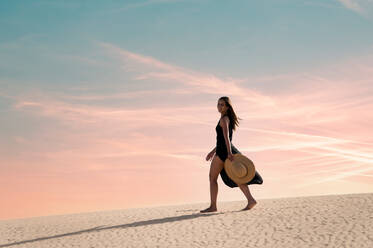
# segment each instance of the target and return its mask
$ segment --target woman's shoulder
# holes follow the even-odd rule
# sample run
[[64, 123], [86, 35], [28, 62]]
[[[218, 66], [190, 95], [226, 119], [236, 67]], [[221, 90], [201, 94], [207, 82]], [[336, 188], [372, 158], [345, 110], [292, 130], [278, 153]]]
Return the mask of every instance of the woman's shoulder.
[[228, 116], [224, 116], [219, 119], [219, 124], [223, 124], [222, 125], [226, 123], [228, 123], [229, 125], [230, 121]]

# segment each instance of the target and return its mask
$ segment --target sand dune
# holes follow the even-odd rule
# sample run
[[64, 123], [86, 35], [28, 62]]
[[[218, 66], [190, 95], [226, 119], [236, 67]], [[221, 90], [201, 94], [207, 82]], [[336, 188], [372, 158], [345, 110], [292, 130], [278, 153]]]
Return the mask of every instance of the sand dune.
[[98, 247], [272, 247], [366, 247], [373, 248], [373, 193], [367, 194], [353, 194], [271, 199], [257, 199], [258, 204], [252, 209], [248, 211], [238, 211], [246, 205], [245, 201], [225, 202], [218, 202], [218, 212], [201, 214], [198, 211], [206, 207], [207, 203], [179, 205], [175, 206], [120, 210], [100, 212], [38, 217], [23, 219], [6, 220], [0, 221], [0, 247], [85, 247], [89, 248]]

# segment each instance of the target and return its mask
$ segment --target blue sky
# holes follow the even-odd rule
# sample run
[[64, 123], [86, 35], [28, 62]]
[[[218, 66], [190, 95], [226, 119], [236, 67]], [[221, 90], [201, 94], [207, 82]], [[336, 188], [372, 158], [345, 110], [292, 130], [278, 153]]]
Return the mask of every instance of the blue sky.
[[[8, 62], [6, 70], [2, 69], [2, 75], [8, 75], [12, 77], [21, 70], [25, 76], [30, 74], [36, 77], [43, 71], [53, 71], [61, 65], [62, 61], [52, 61], [59, 55], [77, 55], [89, 58], [96, 58], [99, 49], [95, 42], [109, 42], [134, 52], [155, 57], [168, 62], [196, 70], [206, 71], [224, 76], [240, 77], [248, 75], [275, 74], [298, 71], [305, 71], [371, 51], [373, 37], [371, 16], [366, 16], [347, 8], [340, 1], [286, 1], [124, 1], [120, 2], [98, 1], [81, 2], [77, 1], [2, 1], [0, 26], [3, 31], [0, 40], [2, 46], [11, 43], [17, 46], [16, 50], [2, 48], [2, 53]], [[76, 78], [76, 70], [68, 67], [65, 76], [71, 79]], [[38, 65], [30, 66], [31, 62], [36, 60]], [[81, 68], [84, 72], [93, 68]]]
[[[369, 135], [373, 121], [371, 113], [373, 106], [373, 0], [261, 1], [186, 1], [158, 0], [136, 1], [0, 1], [0, 193], [10, 199], [0, 207], [0, 219], [105, 209], [207, 201], [209, 197], [208, 178], [209, 163], [204, 158], [215, 145], [215, 127], [219, 117], [216, 107], [217, 99], [224, 94], [230, 96], [242, 123], [233, 136], [233, 145], [253, 160], [264, 179], [265, 185], [253, 187], [253, 193], [260, 198], [346, 193], [372, 192], [373, 140]], [[221, 186], [222, 200], [243, 200], [242, 192]], [[21, 208], [28, 203], [29, 209]]]

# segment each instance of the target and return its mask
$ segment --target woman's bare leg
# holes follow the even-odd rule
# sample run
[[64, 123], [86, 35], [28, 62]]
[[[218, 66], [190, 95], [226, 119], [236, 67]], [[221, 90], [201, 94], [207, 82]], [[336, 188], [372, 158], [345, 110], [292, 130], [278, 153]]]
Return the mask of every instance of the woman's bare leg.
[[256, 201], [251, 194], [247, 184], [242, 184], [240, 185], [239, 186], [239, 187], [241, 190], [245, 195], [248, 201], [248, 203], [246, 207], [241, 210], [249, 210], [255, 206], [257, 202]]
[[222, 160], [217, 156], [215, 155], [211, 163], [209, 175], [210, 187], [210, 192], [211, 202], [210, 206], [206, 209], [200, 211], [201, 213], [208, 212], [212, 212], [217, 211], [217, 200], [218, 188], [217, 179], [219, 174], [223, 168], [224, 164]]

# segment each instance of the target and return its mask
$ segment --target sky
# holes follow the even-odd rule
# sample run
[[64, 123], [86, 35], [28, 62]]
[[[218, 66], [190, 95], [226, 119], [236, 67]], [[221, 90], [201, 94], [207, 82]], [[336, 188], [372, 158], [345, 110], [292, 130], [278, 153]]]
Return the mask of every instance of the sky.
[[[38, 216], [193, 203], [209, 203], [209, 169], [211, 161], [205, 159], [216, 143], [215, 128], [220, 117], [216, 104], [220, 96], [229, 96], [236, 113], [241, 119], [232, 141], [239, 151], [251, 159], [264, 181], [262, 185], [249, 185], [250, 190], [255, 199], [373, 192], [373, 138], [371, 129], [373, 120], [373, 0], [275, 0], [261, 1], [175, 0], [113, 1], [9, 1], [0, 1], [0, 219], [28, 218]], [[219, 176], [218, 202], [246, 200], [240, 189], [226, 187]]]

